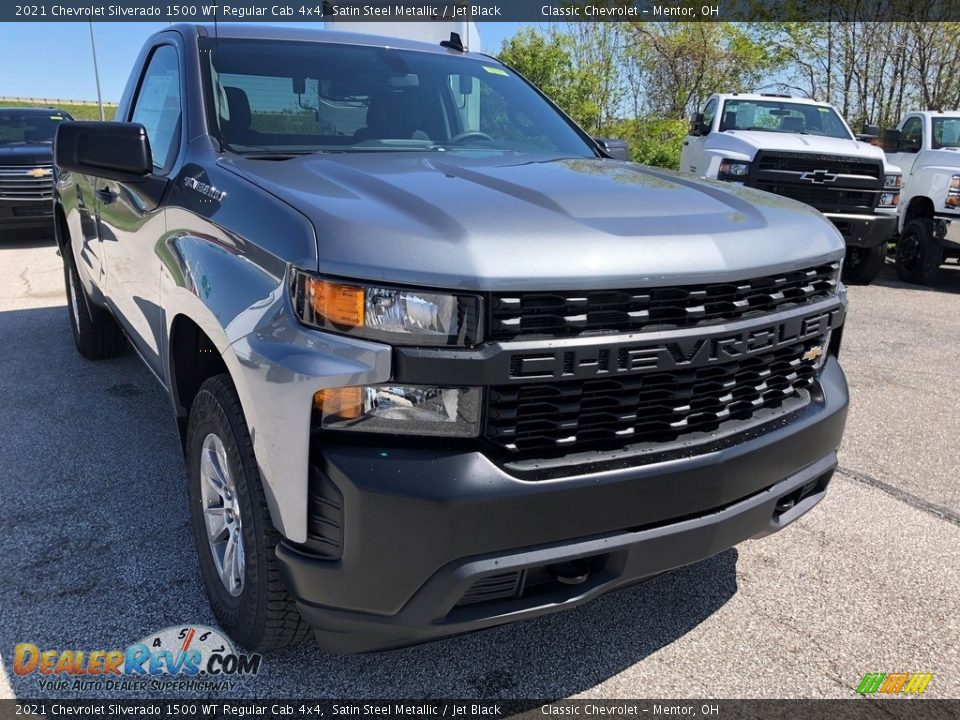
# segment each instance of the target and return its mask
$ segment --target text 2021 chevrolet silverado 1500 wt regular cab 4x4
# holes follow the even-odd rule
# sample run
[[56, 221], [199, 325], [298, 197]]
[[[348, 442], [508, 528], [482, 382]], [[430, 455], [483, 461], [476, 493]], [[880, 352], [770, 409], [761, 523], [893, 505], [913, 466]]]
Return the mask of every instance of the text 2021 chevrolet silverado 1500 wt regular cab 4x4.
[[847, 250], [843, 279], [855, 283], [871, 283], [883, 267], [887, 242], [895, 232], [901, 179], [900, 169], [887, 164], [882, 149], [857, 140], [837, 111], [828, 104], [788, 96], [725, 94], [710, 97], [702, 112], [695, 115], [681, 151], [680, 171], [703, 177], [734, 182], [799, 200], [818, 209], [836, 225], [846, 240]]
[[73, 119], [64, 112], [49, 108], [0, 108], [0, 233], [7, 231], [43, 231], [48, 238], [53, 232], [53, 221], [51, 199], [53, 194], [52, 145], [59, 122]]
[[897, 244], [896, 265], [899, 276], [907, 281], [927, 284], [931, 282], [939, 266], [949, 258], [960, 259], [960, 112], [912, 112], [904, 118], [895, 132], [884, 138], [888, 157], [904, 169], [903, 199], [899, 213], [900, 237]]
[[182, 431], [191, 517], [203, 579], [217, 619], [245, 647], [268, 648], [295, 640], [311, 625], [324, 648], [342, 652], [394, 647], [556, 611], [780, 529], [813, 507], [826, 493], [845, 422], [848, 392], [837, 358], [847, 301], [838, 277], [844, 246], [835, 228], [813, 209], [787, 199], [615, 161], [511, 69], [490, 58], [436, 45], [284, 28], [221, 27], [216, 42], [201, 26], [167, 28], [148, 40], [112, 123], [66, 123], [57, 137], [56, 207], [73, 330], [80, 353], [95, 359], [118, 351], [124, 333], [168, 391]]

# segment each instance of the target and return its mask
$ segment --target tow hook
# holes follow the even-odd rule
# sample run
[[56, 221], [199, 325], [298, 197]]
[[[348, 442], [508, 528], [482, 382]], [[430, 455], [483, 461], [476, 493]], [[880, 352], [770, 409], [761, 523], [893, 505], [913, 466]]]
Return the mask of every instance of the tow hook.
[[568, 585], [578, 585], [583, 583], [589, 578], [590, 572], [590, 567], [587, 561], [581, 560], [575, 560], [548, 566], [548, 570], [558, 582]]

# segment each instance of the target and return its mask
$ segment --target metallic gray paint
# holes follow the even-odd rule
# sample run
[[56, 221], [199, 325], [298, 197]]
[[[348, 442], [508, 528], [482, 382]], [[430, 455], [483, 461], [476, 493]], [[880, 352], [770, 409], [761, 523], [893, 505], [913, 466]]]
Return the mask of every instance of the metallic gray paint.
[[814, 210], [785, 198], [719, 183], [695, 181], [667, 171], [610, 160], [545, 157], [478, 157], [469, 153], [408, 152], [317, 155], [277, 162], [233, 157], [226, 164], [308, 215], [317, 231], [319, 271], [331, 275], [442, 288], [475, 290], [596, 289], [736, 279], [841, 258], [844, 246], [836, 229]]
[[[290, 266], [361, 280], [472, 290], [596, 289], [735, 279], [841, 259], [845, 245], [836, 229], [814, 210], [784, 198], [616, 161], [551, 157], [483, 157], [466, 153], [323, 154], [278, 162], [218, 154], [204, 106], [198, 28], [177, 24], [153, 36], [144, 47], [118, 108], [117, 119], [127, 118], [144, 62], [155, 44], [170, 42], [181, 52], [183, 121], [181, 148], [158, 213], [136, 207], [136, 185], [122, 189], [135, 231], [113, 230], [125, 247], [122, 253], [101, 252], [112, 239], [98, 236], [91, 191], [104, 182], [80, 176], [60, 176], [55, 192], [81, 278], [91, 303], [111, 307], [139, 337], [138, 348], [165, 384], [179, 416], [186, 411], [175, 394], [169, 337], [177, 319], [188, 318], [209, 337], [221, 355], [237, 388], [254, 444], [274, 525], [292, 542], [306, 541], [309, 428], [313, 393], [323, 388], [384, 382], [392, 378], [389, 346], [307, 329], [294, 317], [286, 283]], [[278, 37], [373, 44], [387, 42], [345, 34], [225, 25], [219, 31], [225, 37]], [[433, 52], [454, 52], [418, 43], [390, 40], [389, 45]], [[226, 194], [219, 200], [190, 187], [187, 177]], [[136, 283], [155, 283], [147, 299]]]

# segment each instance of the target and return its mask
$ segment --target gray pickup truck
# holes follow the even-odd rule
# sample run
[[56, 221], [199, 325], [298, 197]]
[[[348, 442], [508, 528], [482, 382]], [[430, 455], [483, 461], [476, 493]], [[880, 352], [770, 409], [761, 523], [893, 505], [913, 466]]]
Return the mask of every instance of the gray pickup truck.
[[189, 510], [201, 572], [213, 612], [233, 638], [249, 648], [266, 649], [294, 642], [312, 628], [324, 650], [367, 651], [420, 642], [558, 611], [783, 528], [822, 500], [835, 469], [849, 395], [838, 357], [847, 302], [839, 274], [845, 246], [836, 229], [814, 210], [791, 200], [725, 183], [702, 181], [617, 160], [509, 67], [451, 41], [438, 45], [288, 28], [174, 26], [148, 39], [112, 123], [63, 123], [56, 138], [55, 210], [75, 344], [87, 359], [105, 358], [131, 344], [170, 395], [187, 464]]

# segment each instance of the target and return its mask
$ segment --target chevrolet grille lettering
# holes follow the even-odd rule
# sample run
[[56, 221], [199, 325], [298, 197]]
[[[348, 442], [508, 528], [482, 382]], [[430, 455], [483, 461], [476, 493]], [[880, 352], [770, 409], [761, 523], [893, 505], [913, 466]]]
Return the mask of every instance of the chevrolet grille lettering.
[[[823, 337], [840, 323], [842, 309], [836, 309], [813, 316], [788, 319], [778, 324], [744, 330], [735, 334], [706, 338], [685, 338], [657, 344], [634, 342], [629, 344], [567, 349], [513, 354], [510, 360], [510, 378], [515, 379], [584, 379], [618, 374], [673, 371], [701, 367], [718, 362], [729, 362], [796, 343]], [[804, 352], [803, 360], [814, 361], [824, 353], [823, 344], [818, 344]]]

